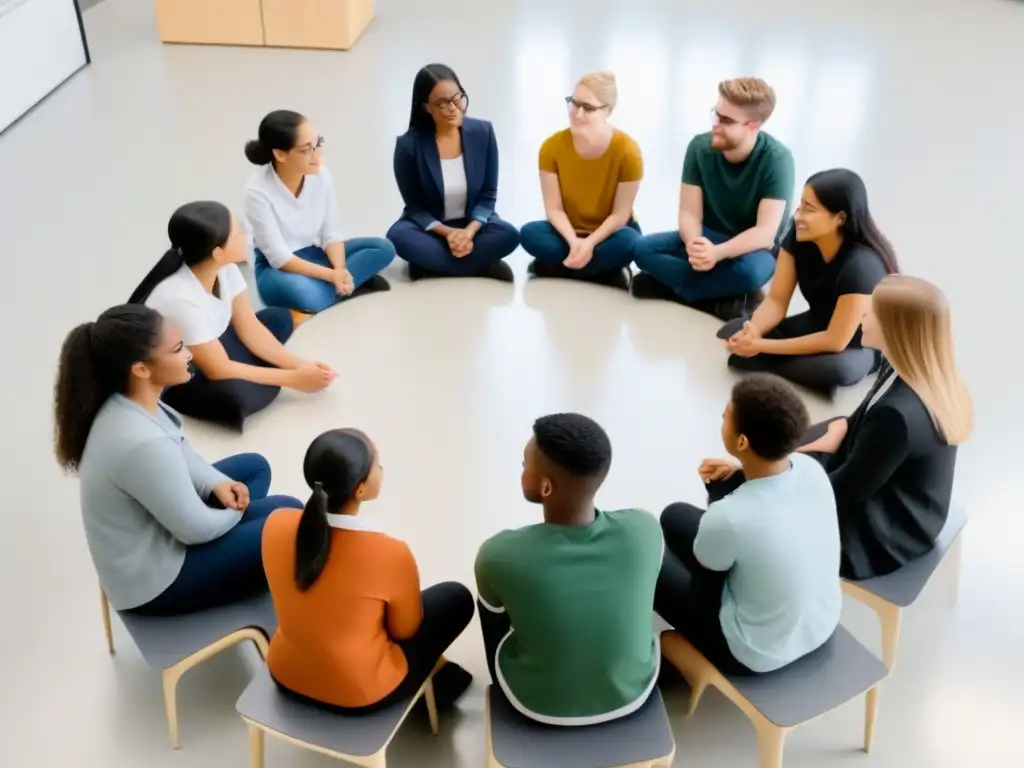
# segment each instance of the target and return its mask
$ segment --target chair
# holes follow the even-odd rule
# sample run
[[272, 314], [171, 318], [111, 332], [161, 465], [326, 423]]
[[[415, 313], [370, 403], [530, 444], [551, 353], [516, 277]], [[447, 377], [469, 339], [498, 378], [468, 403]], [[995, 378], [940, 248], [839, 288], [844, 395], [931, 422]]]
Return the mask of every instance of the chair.
[[396, 733], [421, 695], [426, 703], [431, 731], [435, 736], [438, 731], [438, 719], [433, 687], [433, 675], [445, 662], [443, 658], [417, 693], [405, 700], [373, 713], [348, 717], [297, 701], [282, 694], [266, 668], [260, 670], [238, 700], [236, 710], [249, 727], [251, 768], [264, 768], [265, 733], [302, 748], [366, 768], [386, 768], [386, 751]]
[[606, 723], [591, 726], [569, 727], [548, 726], [529, 720], [514, 709], [500, 689], [490, 685], [486, 695], [485, 718], [488, 768], [651, 768], [670, 768], [674, 759], [675, 745], [660, 691], [656, 687], [642, 708], [629, 716]]
[[[172, 746], [176, 749], [180, 747], [176, 700], [176, 684], [186, 672], [224, 650], [250, 639], [263, 659], [267, 658], [268, 638], [276, 629], [277, 623], [275, 611], [269, 594], [262, 594], [236, 603], [180, 616], [160, 617], [141, 616], [127, 612], [118, 612], [119, 617], [149, 666], [162, 671], [165, 710]], [[115, 653], [109, 603], [101, 588], [101, 607], [109, 653]]]
[[967, 521], [966, 509], [954, 505], [933, 549], [921, 557], [890, 574], [859, 581], [842, 581], [844, 593], [873, 609], [879, 617], [882, 636], [882, 659], [891, 672], [895, 667], [903, 609], [914, 603], [935, 571], [949, 554], [953, 565], [953, 583], [952, 600], [956, 601], [960, 570], [962, 541], [961, 533]]
[[761, 675], [727, 676], [718, 671], [708, 660], [677, 632], [669, 631], [661, 635], [662, 652], [690, 684], [691, 694], [688, 716], [692, 715], [706, 687], [710, 685], [718, 689], [751, 720], [757, 735], [760, 768], [782, 768], [784, 741], [791, 730], [832, 710], [861, 694], [866, 693], [864, 752], [871, 750], [878, 703], [879, 683], [888, 675], [884, 664], [840, 626], [831, 639], [819, 649], [778, 671]]

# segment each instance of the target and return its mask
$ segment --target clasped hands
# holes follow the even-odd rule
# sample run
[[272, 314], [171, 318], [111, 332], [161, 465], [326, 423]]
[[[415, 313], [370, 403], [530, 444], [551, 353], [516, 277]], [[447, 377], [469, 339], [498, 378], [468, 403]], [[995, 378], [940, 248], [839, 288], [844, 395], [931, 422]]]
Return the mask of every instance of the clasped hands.
[[331, 271], [333, 272], [332, 281], [339, 296], [347, 296], [353, 293], [355, 289], [354, 280], [350, 272], [344, 267], [335, 268]]
[[587, 237], [576, 237], [569, 243], [569, 256], [562, 262], [565, 267], [576, 270], [582, 269], [588, 265], [592, 259], [594, 254], [594, 243]]
[[240, 511], [244, 511], [247, 507], [249, 503], [249, 491], [245, 483], [229, 480], [218, 484], [213, 490], [213, 495], [225, 508]]
[[700, 272], [710, 271], [722, 259], [718, 247], [705, 237], [700, 236], [685, 244], [689, 264], [694, 270]]
[[469, 229], [451, 229], [446, 236], [446, 240], [453, 256], [457, 258], [463, 258], [469, 255], [473, 249], [473, 238], [476, 233]]
[[706, 484], [727, 479], [741, 469], [739, 465], [732, 461], [725, 459], [710, 459], [703, 460], [698, 469], [698, 473], [702, 481]]
[[752, 322], [746, 321], [742, 328], [725, 341], [725, 345], [730, 352], [740, 357], [748, 358], [756, 356], [762, 352], [762, 333]]

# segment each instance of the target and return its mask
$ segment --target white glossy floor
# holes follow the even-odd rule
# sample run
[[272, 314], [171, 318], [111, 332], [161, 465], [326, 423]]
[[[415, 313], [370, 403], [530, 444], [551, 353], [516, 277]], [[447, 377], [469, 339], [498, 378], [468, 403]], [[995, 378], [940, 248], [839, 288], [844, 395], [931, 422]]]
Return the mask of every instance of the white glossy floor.
[[[954, 304], [961, 356], [977, 400], [980, 428], [961, 454], [957, 493], [970, 507], [959, 604], [951, 609], [942, 575], [905, 617], [900, 666], [884, 687], [874, 754], [860, 754], [862, 705], [855, 702], [796, 732], [786, 749], [788, 768], [1020, 766], [1024, 630], [1022, 538], [1020, 351], [1021, 240], [1024, 5], [1006, 0], [871, 0], [842, 4], [795, 0], [586, 0], [493, 2], [378, 0], [377, 20], [351, 54], [160, 46], [150, 2], [108, 0], [85, 13], [94, 65], [0, 138], [0, 229], [4, 259], [2, 335], [5, 533], [0, 544], [4, 631], [0, 637], [0, 752], [4, 766], [115, 768], [248, 765], [246, 733], [233, 708], [254, 658], [231, 652], [186, 677], [179, 688], [183, 751], [168, 748], [158, 675], [147, 669], [119, 625], [117, 657], [105, 654], [95, 580], [81, 534], [75, 480], [61, 478], [50, 455], [50, 390], [59, 343], [71, 326], [122, 300], [164, 249], [166, 220], [178, 203], [215, 198], [237, 207], [249, 169], [241, 151], [265, 111], [284, 106], [311, 114], [329, 140], [327, 160], [339, 182], [343, 220], [351, 234], [382, 234], [401, 208], [390, 170], [393, 137], [405, 128], [413, 73], [424, 63], [441, 59], [462, 74], [474, 114], [494, 120], [503, 152], [499, 210], [517, 224], [542, 215], [535, 168], [540, 140], [564, 124], [562, 98], [582, 71], [610, 66], [620, 77], [619, 123], [643, 146], [647, 171], [637, 210], [648, 231], [673, 227], [681, 155], [689, 136], [704, 129], [718, 79], [758, 73], [776, 86], [780, 106], [768, 127], [794, 149], [800, 178], [825, 167], [848, 164], [866, 178], [877, 217], [897, 245], [905, 268], [943, 284]], [[193, 424], [193, 441], [211, 458], [245, 450], [263, 451], [275, 465], [277, 490], [303, 495], [299, 461], [309, 440], [326, 427], [358, 425], [378, 440], [387, 469], [387, 488], [374, 514], [411, 543], [426, 581], [471, 578], [475, 548], [491, 532], [538, 519], [519, 494], [520, 455], [534, 416], [561, 409], [581, 410], [601, 420], [613, 437], [617, 455], [602, 503], [661, 509], [668, 501], [699, 498], [698, 460], [718, 451], [718, 420], [731, 380], [710, 319], [670, 305], [642, 304], [608, 288], [526, 281], [524, 255], [515, 255], [515, 287], [480, 281], [408, 283], [397, 266], [389, 272], [395, 290], [333, 310], [298, 331], [294, 348], [337, 366], [341, 381], [316, 399], [288, 395], [250, 424], [243, 438]], [[678, 767], [755, 766], [754, 734], [742, 714], [711, 693], [691, 721], [681, 719], [684, 687], [668, 694], [678, 745]], [[424, 768], [483, 766], [482, 689], [478, 684], [436, 741], [415, 721], [399, 733], [388, 765]], [[328, 767], [331, 761], [273, 743], [267, 766]], [[864, 608], [849, 604], [843, 621], [873, 649], [878, 645], [877, 624]], [[475, 625], [450, 654], [481, 676], [486, 672]], [[831, 403], [810, 401], [815, 417], [850, 410], [862, 389]]]

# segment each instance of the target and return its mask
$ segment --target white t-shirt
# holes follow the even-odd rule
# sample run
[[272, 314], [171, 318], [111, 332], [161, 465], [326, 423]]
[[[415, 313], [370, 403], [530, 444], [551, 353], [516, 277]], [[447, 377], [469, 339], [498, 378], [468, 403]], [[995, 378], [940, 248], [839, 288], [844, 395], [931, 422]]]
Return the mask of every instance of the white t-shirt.
[[217, 284], [219, 296], [208, 293], [190, 268], [184, 265], [175, 273], [157, 285], [145, 303], [179, 328], [185, 346], [200, 345], [220, 338], [231, 324], [233, 299], [246, 290], [245, 280], [237, 264], [228, 264], [219, 269]]
[[441, 165], [444, 189], [445, 205], [444, 221], [450, 221], [465, 218], [468, 194], [468, 186], [465, 171], [463, 156], [450, 159], [441, 159]]
[[836, 504], [830, 480], [821, 465], [808, 455], [792, 454], [790, 470], [776, 476], [748, 481], [727, 497], [711, 505], [701, 520], [693, 551], [705, 568], [728, 572], [720, 615], [721, 627], [734, 657], [752, 671], [770, 673], [817, 649], [830, 638], [839, 623], [842, 604], [840, 577], [840, 541]]
[[273, 268], [279, 269], [293, 257], [296, 251], [314, 244], [324, 249], [330, 243], [343, 241], [338, 215], [335, 191], [331, 175], [323, 166], [318, 174], [305, 176], [302, 188], [297, 198], [287, 187], [270, 164], [260, 168], [250, 177], [246, 188], [244, 206], [248, 229], [256, 248], [260, 250]]

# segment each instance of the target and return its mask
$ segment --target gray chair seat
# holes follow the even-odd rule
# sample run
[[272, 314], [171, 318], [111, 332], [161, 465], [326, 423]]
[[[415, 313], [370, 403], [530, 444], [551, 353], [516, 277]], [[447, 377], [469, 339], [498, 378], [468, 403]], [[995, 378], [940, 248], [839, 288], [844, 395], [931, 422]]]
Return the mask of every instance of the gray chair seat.
[[576, 727], [561, 727], [539, 724], [519, 714], [497, 686], [491, 686], [488, 690], [490, 740], [493, 759], [504, 768], [615, 768], [628, 765], [651, 764], [666, 758], [662, 765], [669, 766], [675, 745], [660, 691], [656, 688], [644, 706], [632, 715], [600, 725]]
[[887, 668], [876, 656], [863, 646], [841, 625], [830, 640], [816, 651], [776, 672], [750, 676], [725, 676], [729, 683], [766, 718], [776, 725], [785, 728], [796, 726], [834, 709], [874, 687], [887, 676]]

